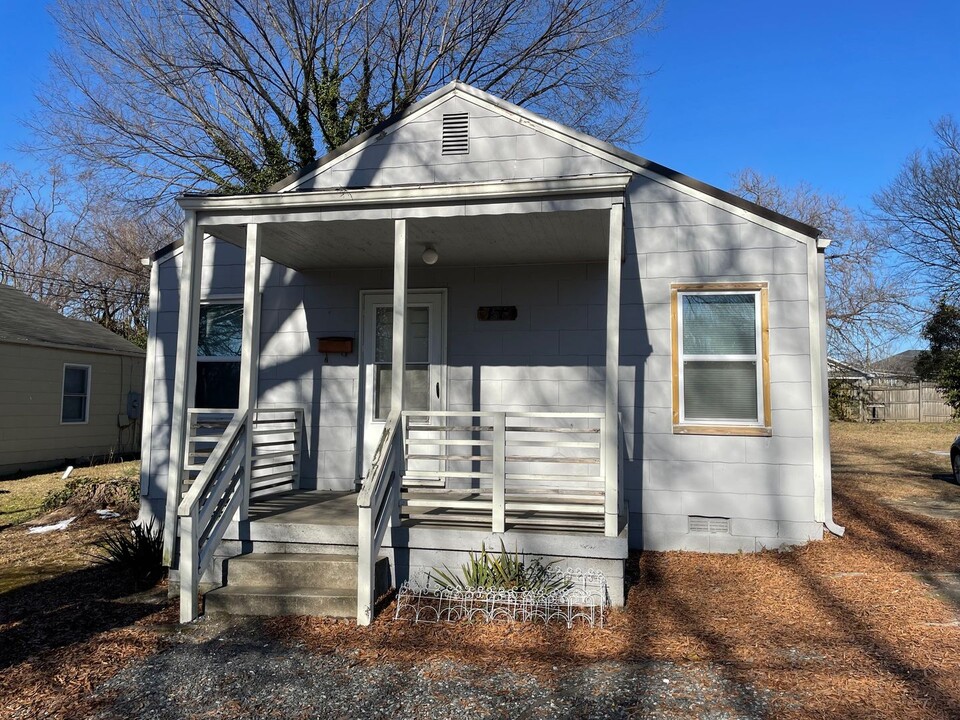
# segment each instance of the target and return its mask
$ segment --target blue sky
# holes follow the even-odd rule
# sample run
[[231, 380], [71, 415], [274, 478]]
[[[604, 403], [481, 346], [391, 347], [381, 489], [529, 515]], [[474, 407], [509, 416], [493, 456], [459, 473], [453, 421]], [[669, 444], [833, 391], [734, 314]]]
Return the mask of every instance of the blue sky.
[[[872, 193], [891, 180], [910, 151], [931, 141], [930, 123], [946, 112], [960, 116], [960, 4], [954, 0], [902, 2], [851, 0], [785, 2], [750, 0], [674, 0], [667, 5], [661, 32], [642, 41], [645, 67], [657, 71], [646, 83], [649, 114], [643, 140], [630, 148], [654, 161], [726, 189], [735, 171], [748, 166], [792, 184], [804, 180], [821, 189], [844, 196], [851, 205], [865, 207]], [[47, 72], [47, 55], [56, 43], [54, 26], [42, 4], [29, 0], [0, 0], [0, 162], [27, 162], [12, 149], [30, 136], [18, 122], [35, 108], [34, 92]]]
[[930, 123], [947, 113], [960, 117], [960, 3], [953, 1], [808, 0], [804, 2], [675, 0], [667, 5], [661, 32], [645, 42], [647, 67], [658, 70], [646, 83], [649, 113], [645, 140], [632, 148], [641, 155], [714, 185], [730, 187], [731, 173], [748, 166], [792, 184], [801, 181], [846, 198], [853, 207], [868, 205], [871, 194], [890, 181], [911, 151], [931, 142]]

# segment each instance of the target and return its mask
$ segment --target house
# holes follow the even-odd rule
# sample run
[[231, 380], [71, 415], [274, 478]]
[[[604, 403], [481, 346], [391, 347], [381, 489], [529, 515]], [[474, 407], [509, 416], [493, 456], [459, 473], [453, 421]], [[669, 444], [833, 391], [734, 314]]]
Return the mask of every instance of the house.
[[[467, 551], [499, 545], [605, 573], [612, 603], [623, 602], [623, 567], [629, 548], [736, 552], [804, 543], [842, 529], [832, 523], [825, 345], [823, 262], [827, 241], [813, 228], [455, 82], [258, 196], [184, 195], [185, 239], [153, 257], [143, 473], [145, 518], [165, 518], [165, 552], [180, 588], [183, 620], [197, 616], [197, 589], [207, 590], [206, 607], [215, 610], [332, 613], [335, 595], [343, 612], [369, 623], [382, 572], [394, 583], [459, 563]], [[349, 582], [296, 580], [293, 566], [344, 561]]]
[[9, 286], [0, 284], [0, 475], [52, 467], [69, 462], [97, 460], [136, 455], [140, 446], [140, 423], [144, 370], [144, 351], [96, 323], [66, 317]]

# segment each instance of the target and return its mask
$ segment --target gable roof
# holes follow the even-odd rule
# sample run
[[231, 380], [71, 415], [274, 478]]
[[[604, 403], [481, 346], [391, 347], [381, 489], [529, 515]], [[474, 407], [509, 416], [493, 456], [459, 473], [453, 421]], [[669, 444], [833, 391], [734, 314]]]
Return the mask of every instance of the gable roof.
[[66, 317], [10, 286], [0, 284], [0, 343], [11, 343], [44, 346], [66, 347], [86, 351], [104, 351], [116, 354], [143, 355], [144, 351], [133, 344], [96, 323]]
[[698, 180], [581, 132], [546, 119], [530, 111], [460, 82], [454, 81], [423, 99], [352, 139], [270, 187], [268, 192], [310, 192], [296, 188], [300, 183], [321, 169], [361, 146], [374, 142], [394, 127], [455, 95], [467, 98], [501, 112], [518, 116], [524, 121], [561, 136], [598, 154], [622, 161], [631, 169], [649, 172], [680, 184], [817, 240], [822, 234], [819, 229], [747, 200], [734, 194]]

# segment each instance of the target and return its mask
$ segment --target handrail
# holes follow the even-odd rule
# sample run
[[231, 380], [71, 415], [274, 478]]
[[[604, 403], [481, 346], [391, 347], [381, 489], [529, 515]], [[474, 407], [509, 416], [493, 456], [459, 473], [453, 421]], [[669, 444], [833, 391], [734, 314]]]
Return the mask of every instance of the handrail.
[[209, 566], [214, 552], [233, 516], [241, 504], [244, 492], [244, 462], [246, 450], [247, 412], [235, 414], [197, 477], [183, 498], [178, 509], [180, 529], [180, 620], [185, 623], [195, 620], [198, 614], [198, 595], [199, 579]]
[[403, 474], [404, 456], [402, 444], [403, 434], [398, 432], [401, 420], [401, 414], [391, 414], [386, 421], [384, 430], [357, 500], [358, 510], [358, 573], [357, 596], [357, 621], [359, 625], [368, 625], [372, 622], [376, 597], [375, 567], [385, 533], [398, 508], [399, 500], [399, 485]]

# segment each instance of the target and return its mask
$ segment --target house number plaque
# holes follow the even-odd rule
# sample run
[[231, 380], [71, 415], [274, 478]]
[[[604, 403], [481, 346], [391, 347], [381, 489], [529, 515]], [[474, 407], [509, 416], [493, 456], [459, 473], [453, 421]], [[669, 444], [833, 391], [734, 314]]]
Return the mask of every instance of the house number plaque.
[[478, 308], [477, 317], [478, 321], [515, 321], [518, 315], [516, 306], [483, 306]]

